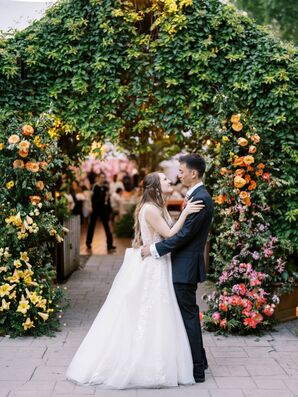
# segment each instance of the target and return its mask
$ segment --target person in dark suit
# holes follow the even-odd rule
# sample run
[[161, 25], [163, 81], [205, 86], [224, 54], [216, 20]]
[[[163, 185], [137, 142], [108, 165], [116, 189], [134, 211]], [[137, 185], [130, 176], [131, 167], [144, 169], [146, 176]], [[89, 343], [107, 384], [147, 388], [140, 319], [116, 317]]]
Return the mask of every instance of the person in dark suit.
[[113, 251], [117, 248], [113, 244], [113, 237], [109, 225], [109, 219], [112, 211], [110, 203], [109, 194], [109, 188], [106, 184], [105, 174], [101, 173], [95, 177], [95, 183], [92, 189], [92, 212], [89, 218], [89, 221], [87, 234], [86, 245], [88, 249], [91, 249], [92, 240], [97, 219], [100, 218], [104, 227], [107, 243], [107, 249], [109, 253]]
[[180, 157], [179, 178], [183, 185], [187, 186], [189, 189], [186, 195], [186, 200], [191, 199], [195, 201], [201, 200], [205, 206], [200, 212], [190, 215], [180, 231], [172, 237], [157, 243], [150, 246], [144, 246], [141, 248], [142, 258], [151, 254], [154, 258], [158, 258], [168, 253], [171, 253], [172, 261], [172, 269], [174, 288], [189, 340], [192, 354], [194, 368], [193, 371], [195, 382], [204, 382], [205, 378], [204, 370], [208, 368], [207, 358], [203, 344], [199, 314], [199, 308], [196, 303], [196, 295], [197, 283], [206, 280], [206, 274], [204, 256], [204, 249], [212, 219], [213, 213], [213, 202], [202, 181], [206, 166], [203, 158], [197, 154], [190, 154]]

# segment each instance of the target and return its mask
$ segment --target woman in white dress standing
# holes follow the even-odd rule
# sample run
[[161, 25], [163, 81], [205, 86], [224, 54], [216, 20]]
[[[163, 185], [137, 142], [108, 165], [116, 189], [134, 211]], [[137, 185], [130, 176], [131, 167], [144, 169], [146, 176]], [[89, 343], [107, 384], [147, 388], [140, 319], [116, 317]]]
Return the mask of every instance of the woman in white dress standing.
[[188, 202], [174, 226], [165, 206], [165, 196], [172, 193], [171, 183], [163, 173], [151, 173], [144, 178], [142, 196], [135, 213], [135, 237], [132, 248], [127, 249], [123, 263], [114, 281], [106, 300], [83, 341], [79, 347], [66, 373], [67, 379], [84, 385], [98, 385], [104, 388], [124, 389], [129, 388], [151, 388], [172, 387], [182, 384], [193, 384], [193, 365], [189, 343], [177, 302], [173, 286], [170, 253], [158, 260], [151, 257], [141, 260], [140, 245], [153, 243], [173, 235], [181, 229], [188, 215], [199, 211], [204, 207], [198, 202]]

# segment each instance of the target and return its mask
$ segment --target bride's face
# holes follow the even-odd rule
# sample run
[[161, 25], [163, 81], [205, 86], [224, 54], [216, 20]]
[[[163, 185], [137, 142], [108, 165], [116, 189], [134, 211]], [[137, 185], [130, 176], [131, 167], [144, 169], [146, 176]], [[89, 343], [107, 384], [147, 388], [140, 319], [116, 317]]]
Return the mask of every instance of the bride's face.
[[168, 195], [172, 194], [173, 190], [171, 183], [171, 181], [167, 178], [165, 174], [161, 173], [159, 173], [161, 188], [161, 190], [164, 195]]

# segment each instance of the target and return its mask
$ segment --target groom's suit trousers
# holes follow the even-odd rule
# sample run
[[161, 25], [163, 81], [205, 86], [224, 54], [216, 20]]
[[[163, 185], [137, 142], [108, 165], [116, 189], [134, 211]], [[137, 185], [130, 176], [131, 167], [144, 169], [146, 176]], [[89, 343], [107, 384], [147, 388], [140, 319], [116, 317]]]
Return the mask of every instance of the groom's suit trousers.
[[204, 357], [202, 336], [201, 327], [199, 319], [199, 308], [196, 303], [196, 292], [197, 286], [196, 284], [192, 284], [174, 283], [175, 292], [184, 323], [188, 337], [189, 341], [194, 365], [197, 364], [204, 364]]

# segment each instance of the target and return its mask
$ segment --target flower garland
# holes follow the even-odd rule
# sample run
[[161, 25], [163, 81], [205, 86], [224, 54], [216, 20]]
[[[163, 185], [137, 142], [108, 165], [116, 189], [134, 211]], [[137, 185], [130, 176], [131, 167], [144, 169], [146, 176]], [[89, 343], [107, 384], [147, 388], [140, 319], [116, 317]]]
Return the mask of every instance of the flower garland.
[[55, 272], [52, 265], [53, 237], [60, 243], [63, 239], [64, 229], [58, 222], [54, 212], [54, 203], [51, 191], [59, 174], [59, 168], [62, 162], [56, 143], [47, 133], [49, 120], [45, 117], [36, 122], [36, 128], [29, 124], [21, 125], [14, 119], [0, 139], [0, 163], [2, 172], [0, 177], [2, 188], [0, 192], [1, 211], [0, 218], [0, 333], [12, 336], [29, 335], [51, 335], [58, 327], [63, 305], [63, 291], [54, 285]]
[[214, 260], [213, 265], [217, 282], [215, 292], [204, 297], [210, 308], [204, 315], [205, 329], [222, 332], [248, 333], [261, 331], [272, 327], [274, 314], [281, 292], [290, 286], [284, 282], [283, 275], [286, 266], [283, 258], [278, 256], [278, 239], [271, 235], [270, 228], [266, 215], [270, 210], [268, 203], [271, 191], [276, 183], [272, 178], [265, 164], [261, 149], [261, 139], [256, 129], [245, 122], [245, 117], [238, 114], [232, 116], [229, 121], [224, 121], [217, 141], [215, 141], [217, 169], [215, 176], [217, 182], [214, 199], [220, 222], [217, 228], [217, 234], [212, 248]]

